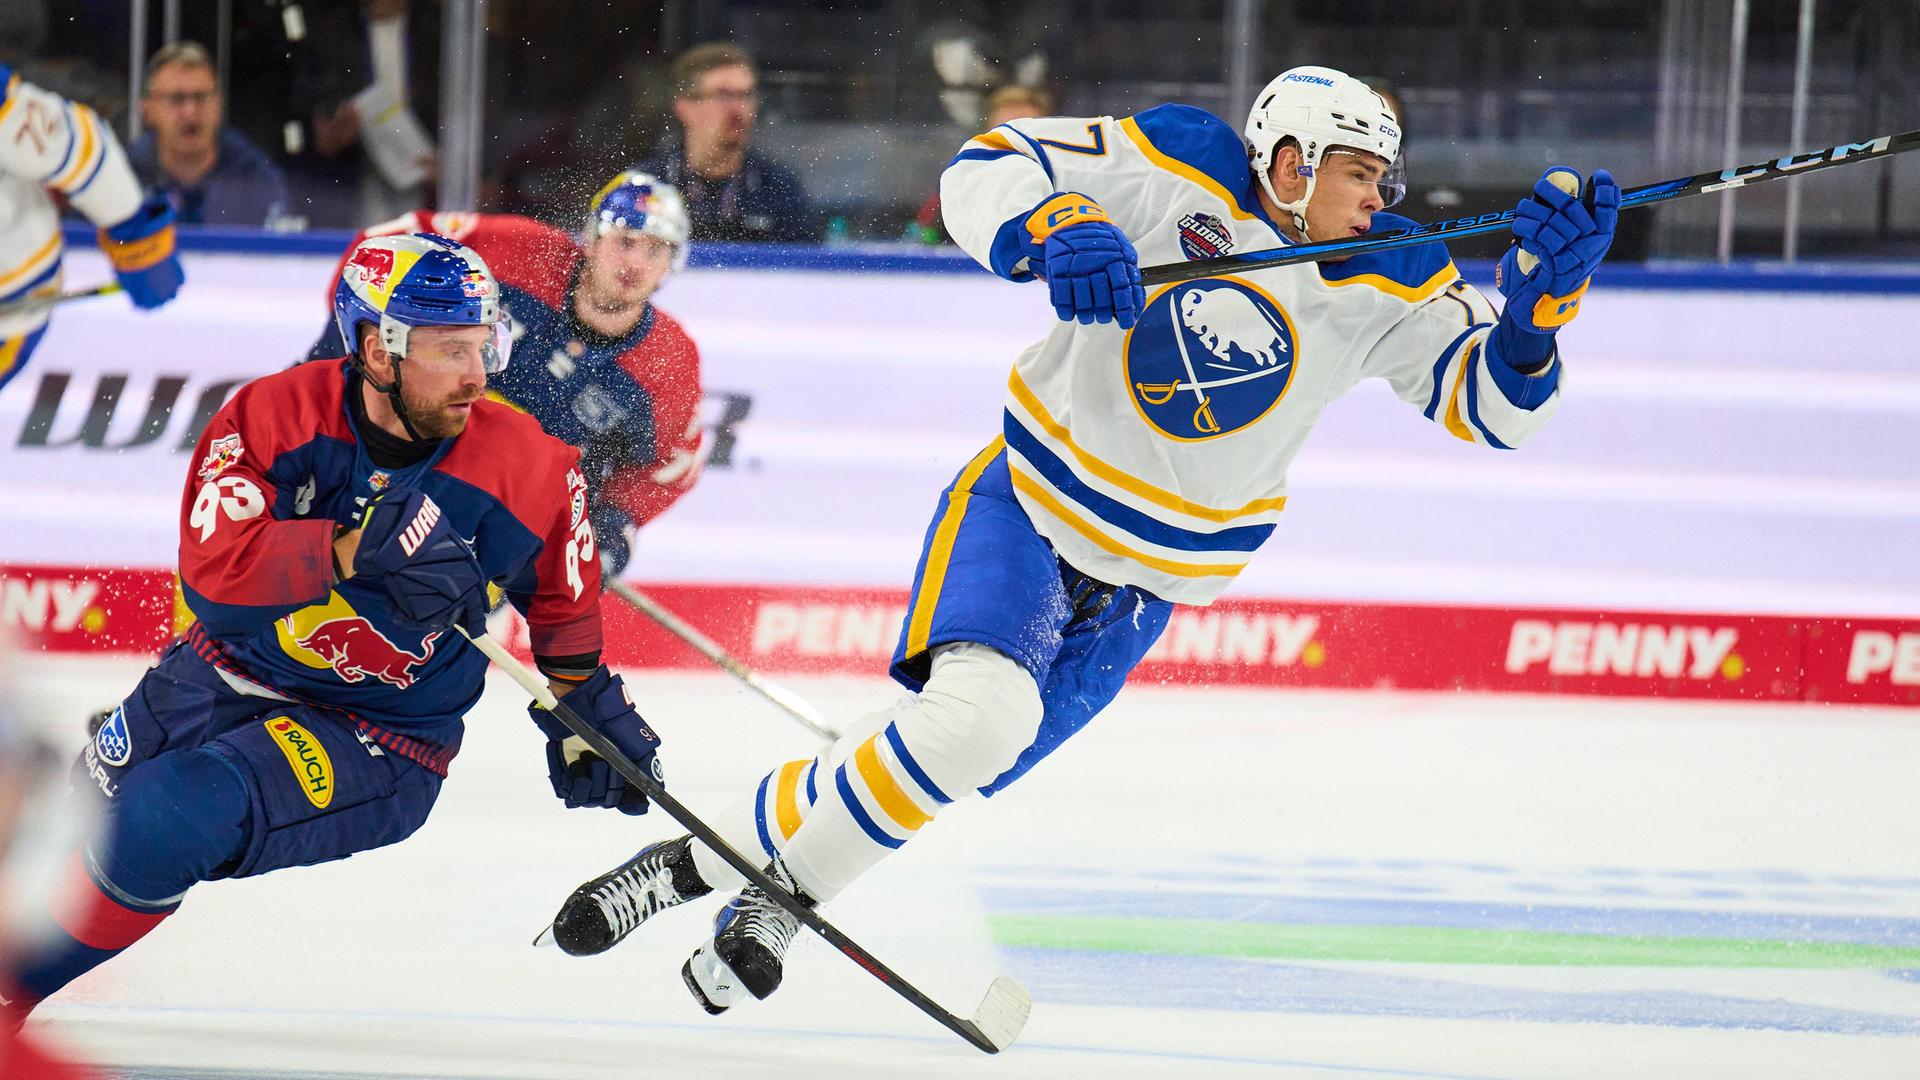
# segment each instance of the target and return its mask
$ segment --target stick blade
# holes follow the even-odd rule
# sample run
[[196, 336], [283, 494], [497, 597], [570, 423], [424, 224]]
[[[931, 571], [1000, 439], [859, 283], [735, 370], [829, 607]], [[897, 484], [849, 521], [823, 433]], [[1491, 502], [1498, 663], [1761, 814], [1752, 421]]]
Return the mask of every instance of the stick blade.
[[1013, 979], [1002, 976], [994, 980], [971, 1020], [971, 1024], [991, 1048], [991, 1052], [998, 1053], [1016, 1040], [1026, 1024], [1032, 1010], [1032, 1000], [1027, 990]]

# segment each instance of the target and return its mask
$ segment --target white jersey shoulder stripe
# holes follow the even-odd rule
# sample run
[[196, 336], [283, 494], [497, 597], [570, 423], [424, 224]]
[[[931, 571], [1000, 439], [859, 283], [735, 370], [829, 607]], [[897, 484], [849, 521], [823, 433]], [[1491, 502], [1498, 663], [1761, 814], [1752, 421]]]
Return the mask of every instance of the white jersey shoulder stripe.
[[1134, 118], [1130, 117], [1118, 122], [1121, 130], [1139, 151], [1154, 165], [1204, 189], [1225, 204], [1236, 219], [1248, 221], [1261, 221], [1260, 216], [1245, 209], [1242, 205], [1237, 194], [1230, 192], [1215, 179], [1198, 169], [1160, 151], [1140, 128]]

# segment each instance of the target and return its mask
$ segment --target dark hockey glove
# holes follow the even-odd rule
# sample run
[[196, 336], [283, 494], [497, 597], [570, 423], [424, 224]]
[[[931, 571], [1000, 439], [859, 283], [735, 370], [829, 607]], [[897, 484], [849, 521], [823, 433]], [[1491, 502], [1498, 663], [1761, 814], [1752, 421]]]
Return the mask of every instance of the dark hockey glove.
[[1122, 329], [1132, 328], [1146, 303], [1135, 247], [1095, 201], [1075, 192], [1050, 197], [1029, 214], [1025, 223], [1031, 242], [1028, 262], [1036, 274], [1047, 280], [1050, 299], [1061, 321], [1115, 323]]
[[488, 609], [487, 579], [469, 543], [456, 533], [435, 502], [421, 491], [411, 490], [390, 493], [371, 504], [363, 517], [361, 539], [353, 561], [353, 574], [381, 578], [401, 622], [440, 631], [457, 624], [473, 635], [483, 633]]
[[[615, 807], [629, 815], [644, 814], [649, 806], [647, 797], [593, 752], [548, 710], [536, 704], [529, 706], [529, 716], [548, 738], [547, 752], [550, 780], [555, 794], [569, 807]], [[635, 710], [621, 679], [602, 666], [585, 682], [568, 692], [561, 700], [591, 726], [600, 732], [657, 782], [664, 785], [663, 770], [657, 754], [660, 739]]]
[[1609, 172], [1597, 169], [1582, 199], [1578, 172], [1558, 166], [1547, 171], [1517, 208], [1512, 230], [1517, 240], [1496, 267], [1496, 283], [1507, 302], [1490, 341], [1490, 354], [1519, 370], [1535, 369], [1552, 355], [1554, 332], [1577, 316], [1590, 277], [1603, 259], [1614, 236], [1621, 194]]

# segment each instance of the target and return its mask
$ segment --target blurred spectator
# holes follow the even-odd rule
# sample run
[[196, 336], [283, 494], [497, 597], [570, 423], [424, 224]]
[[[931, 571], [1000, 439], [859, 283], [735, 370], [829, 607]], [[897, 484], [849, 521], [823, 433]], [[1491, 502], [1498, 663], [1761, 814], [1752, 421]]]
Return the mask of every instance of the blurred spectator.
[[805, 242], [817, 239], [819, 233], [810, 204], [795, 174], [749, 146], [759, 98], [753, 60], [741, 49], [728, 43], [709, 43], [693, 47], [674, 61], [670, 73], [680, 137], [666, 142], [634, 168], [654, 174], [683, 192], [692, 223], [693, 240]]
[[[1052, 96], [1045, 90], [1019, 85], [1001, 86], [987, 97], [981, 130], [989, 130], [1009, 121], [1053, 115], [1055, 106]], [[937, 188], [917, 213], [911, 239], [928, 244], [950, 243], [941, 215], [940, 198]]]
[[298, 155], [293, 184], [297, 211], [308, 216], [312, 224], [339, 226], [392, 217], [428, 202], [433, 173], [441, 38], [438, 5], [397, 0], [307, 0], [301, 36], [287, 39], [294, 61], [290, 101], [297, 126], [290, 134], [288, 153]]
[[181, 223], [262, 226], [284, 216], [287, 200], [284, 176], [266, 153], [237, 131], [224, 125], [224, 102], [209, 54], [199, 43], [183, 41], [156, 51], [147, 65], [140, 113], [147, 130], [129, 149], [129, 159], [142, 181], [165, 195]]

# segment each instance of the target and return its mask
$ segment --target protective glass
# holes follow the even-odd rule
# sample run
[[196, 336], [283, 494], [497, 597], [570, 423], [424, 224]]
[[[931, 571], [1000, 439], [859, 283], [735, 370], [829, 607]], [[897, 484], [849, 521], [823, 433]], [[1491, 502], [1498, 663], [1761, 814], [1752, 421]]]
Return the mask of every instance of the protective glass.
[[1378, 186], [1384, 207], [1391, 208], [1404, 200], [1407, 188], [1405, 164], [1405, 156], [1402, 152], [1390, 163]]
[[[1384, 208], [1391, 208], [1404, 200], [1407, 186], [1405, 178], [1404, 153], [1396, 156], [1388, 165], [1380, 180], [1375, 183]], [[1325, 152], [1328, 156], [1340, 154], [1379, 160], [1379, 155], [1343, 147], [1332, 147]]]
[[[444, 342], [427, 343], [420, 335], [427, 327], [413, 329], [408, 336], [408, 351], [404, 359], [427, 369], [446, 371], [460, 371], [471, 362], [471, 353]], [[488, 375], [498, 374], [508, 367], [512, 336], [509, 322], [504, 313], [492, 326], [488, 339], [480, 346], [480, 357], [483, 369]]]
[[493, 331], [489, 343], [482, 348], [483, 369], [490, 375], [501, 373], [507, 368], [510, 356], [512, 337], [509, 321], [504, 312], [493, 325]]

